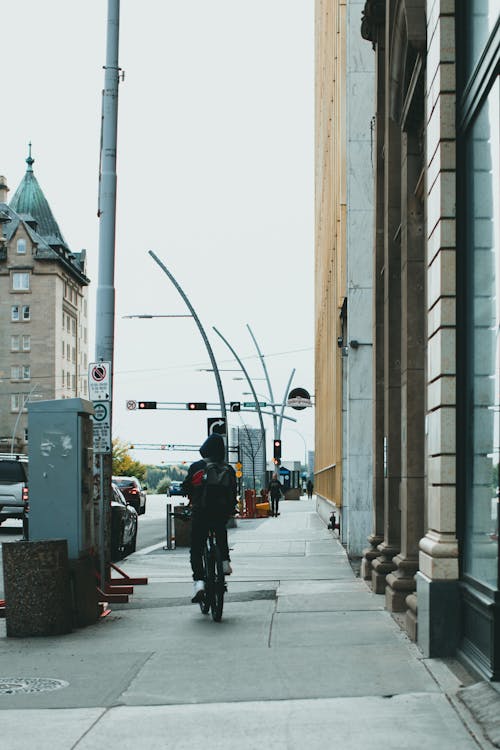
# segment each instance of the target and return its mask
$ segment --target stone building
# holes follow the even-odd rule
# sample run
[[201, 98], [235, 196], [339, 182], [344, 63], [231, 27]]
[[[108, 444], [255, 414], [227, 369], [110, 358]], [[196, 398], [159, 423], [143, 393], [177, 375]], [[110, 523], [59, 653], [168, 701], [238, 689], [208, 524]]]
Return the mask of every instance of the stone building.
[[[373, 462], [372, 525], [362, 563], [362, 574], [384, 598], [389, 611], [404, 613], [407, 631], [427, 656], [457, 655], [484, 676], [500, 680], [500, 614], [498, 516], [500, 429], [500, 209], [499, 118], [500, 14], [496, 0], [368, 0], [362, 6], [361, 33], [372, 53], [375, 65], [374, 102], [374, 230], [371, 260], [373, 272]], [[332, 434], [338, 433], [338, 412], [346, 407], [344, 396], [337, 391], [329, 411]], [[326, 3], [336, 19], [344, 2]], [[350, 446], [344, 443], [337, 453], [344, 460]], [[332, 320], [330, 336], [336, 335]]]
[[373, 271], [371, 260], [373, 241], [373, 176], [374, 58], [359, 34], [359, 21], [363, 7], [361, 2], [344, 3], [318, 0], [316, 4], [317, 60], [316, 91], [316, 363], [315, 402], [316, 406], [315, 487], [319, 512], [326, 522], [334, 508], [341, 507], [341, 537], [350, 556], [361, 557], [371, 527], [372, 505], [372, 476], [373, 332], [372, 317]]
[[34, 172], [30, 148], [25, 176], [8, 204], [7, 199], [8, 187], [5, 177], [0, 177], [0, 451], [10, 451], [12, 444], [15, 452], [27, 452], [27, 404], [30, 399], [56, 399], [80, 396], [87, 398], [88, 332], [87, 290], [89, 281], [85, 274], [86, 250], [76, 253], [71, 251], [64, 239]]

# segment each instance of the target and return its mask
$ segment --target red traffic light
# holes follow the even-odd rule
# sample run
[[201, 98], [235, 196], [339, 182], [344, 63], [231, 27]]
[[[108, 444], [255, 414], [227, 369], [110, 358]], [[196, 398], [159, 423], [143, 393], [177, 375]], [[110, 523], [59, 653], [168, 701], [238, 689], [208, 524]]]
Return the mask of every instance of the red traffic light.
[[281, 459], [281, 449], [282, 447], [281, 440], [277, 439], [276, 438], [273, 442], [273, 457], [278, 460]]
[[205, 402], [191, 402], [186, 405], [189, 410], [207, 410], [207, 403]]
[[138, 404], [138, 408], [141, 409], [156, 409], [157, 407], [157, 402], [155, 401], [140, 401]]

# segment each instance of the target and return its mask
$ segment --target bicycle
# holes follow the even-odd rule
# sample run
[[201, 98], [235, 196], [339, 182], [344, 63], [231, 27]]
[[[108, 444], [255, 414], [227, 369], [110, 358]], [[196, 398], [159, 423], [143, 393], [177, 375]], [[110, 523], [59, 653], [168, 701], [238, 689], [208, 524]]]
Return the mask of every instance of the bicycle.
[[[218, 623], [222, 618], [224, 599], [224, 595], [227, 589], [223, 567], [223, 562], [222, 555], [216, 541], [214, 530], [209, 528], [203, 552], [202, 560], [203, 564], [203, 578], [205, 585], [205, 589], [202, 596], [199, 600], [200, 611], [205, 615], [211, 611], [213, 620]], [[174, 517], [184, 521], [190, 520], [192, 516], [192, 512], [190, 508], [185, 508], [182, 512], [172, 513]]]

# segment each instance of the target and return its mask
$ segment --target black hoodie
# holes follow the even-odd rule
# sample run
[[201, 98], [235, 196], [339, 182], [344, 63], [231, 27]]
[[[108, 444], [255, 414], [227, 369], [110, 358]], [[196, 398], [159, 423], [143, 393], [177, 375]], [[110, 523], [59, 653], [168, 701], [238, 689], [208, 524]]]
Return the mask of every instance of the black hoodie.
[[[211, 434], [200, 447], [199, 451], [204, 460], [200, 460], [193, 463], [189, 468], [188, 473], [182, 485], [184, 491], [188, 496], [193, 505], [197, 506], [201, 492], [201, 486], [206, 468], [206, 462], [223, 463], [225, 460], [225, 446], [223, 438], [218, 434]], [[234, 471], [231, 466], [232, 490], [232, 496], [229, 512], [232, 512], [236, 503], [236, 496], [237, 490], [236, 477]]]

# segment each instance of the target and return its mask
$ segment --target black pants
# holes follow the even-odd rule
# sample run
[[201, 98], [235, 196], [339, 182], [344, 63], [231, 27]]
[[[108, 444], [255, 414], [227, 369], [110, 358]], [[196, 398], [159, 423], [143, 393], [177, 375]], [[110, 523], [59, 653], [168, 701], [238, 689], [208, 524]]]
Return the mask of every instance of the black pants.
[[229, 553], [226, 524], [228, 520], [227, 514], [210, 514], [204, 509], [197, 508], [193, 510], [191, 533], [191, 542], [190, 559], [193, 575], [193, 580], [203, 580], [203, 568], [202, 559], [204, 547], [208, 534], [210, 528], [214, 531], [217, 544], [221, 552], [222, 560], [230, 560]]
[[279, 495], [275, 497], [271, 496], [271, 514], [273, 515], [277, 515], [278, 513], [278, 509], [279, 505], [280, 495]]

